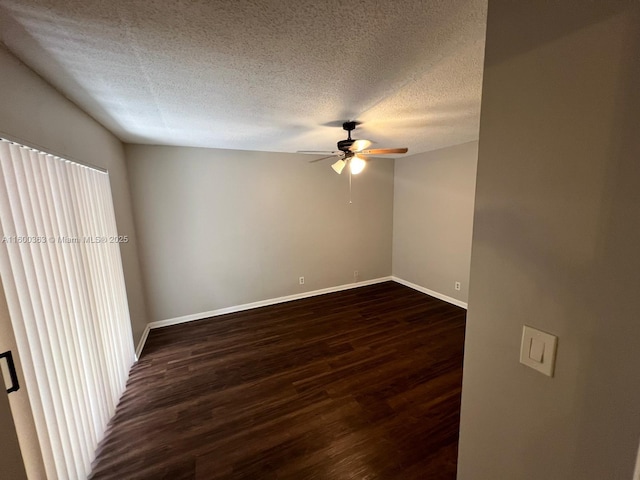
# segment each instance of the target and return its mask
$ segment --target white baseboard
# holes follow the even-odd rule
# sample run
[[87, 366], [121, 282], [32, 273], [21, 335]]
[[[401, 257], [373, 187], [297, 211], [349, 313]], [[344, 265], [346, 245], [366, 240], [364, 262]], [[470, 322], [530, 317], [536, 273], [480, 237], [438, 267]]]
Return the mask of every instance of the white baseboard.
[[204, 319], [221, 315], [238, 312], [252, 309], [316, 296], [381, 283], [387, 281], [391, 281], [392, 277], [382, 277], [376, 279], [353, 283], [290, 295], [229, 307], [169, 319], [151, 322], [148, 324], [148, 328], [153, 329]]
[[468, 304], [452, 297], [431, 290], [413, 283], [394, 276], [392, 276], [391, 279], [396, 282], [423, 293], [460, 307], [466, 309], [468, 308]]
[[136, 349], [136, 358], [139, 359], [150, 331], [152, 329], [185, 323], [231, 313], [234, 313], [277, 304], [351, 289], [376, 284], [388, 281], [394, 281], [413, 289], [444, 301], [463, 308], [467, 309], [467, 303], [425, 288], [394, 276], [388, 276], [371, 280], [337, 286], [280, 297], [234, 306], [163, 320], [148, 323], [144, 331]]
[[135, 352], [136, 358], [136, 362], [140, 357], [150, 331], [150, 326], [151, 325], [147, 324], [144, 330], [136, 348]]

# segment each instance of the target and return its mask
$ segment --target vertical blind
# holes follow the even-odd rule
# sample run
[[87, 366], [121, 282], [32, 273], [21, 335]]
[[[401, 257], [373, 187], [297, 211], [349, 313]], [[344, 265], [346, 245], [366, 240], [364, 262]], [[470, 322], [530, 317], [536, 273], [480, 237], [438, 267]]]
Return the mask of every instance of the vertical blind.
[[119, 246], [127, 237], [118, 236], [108, 175], [104, 172], [0, 139], [0, 217], [2, 232], [0, 247], [0, 270], [29, 397], [48, 478], [53, 479], [84, 479], [89, 475], [96, 450], [125, 386], [129, 370], [135, 359]]

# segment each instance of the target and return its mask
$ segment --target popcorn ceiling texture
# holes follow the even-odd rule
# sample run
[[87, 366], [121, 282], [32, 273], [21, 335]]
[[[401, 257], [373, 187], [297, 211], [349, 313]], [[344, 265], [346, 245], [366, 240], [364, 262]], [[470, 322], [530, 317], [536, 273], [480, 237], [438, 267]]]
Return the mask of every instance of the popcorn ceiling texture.
[[125, 142], [285, 152], [335, 149], [335, 143], [346, 136], [340, 126], [343, 120], [355, 119], [363, 122], [354, 136], [373, 140], [378, 147], [408, 146], [410, 155], [477, 139], [483, 66], [486, 0], [323, 0], [200, 0], [149, 1], [141, 0], [0, 0], [0, 31], [4, 43], [20, 59]]

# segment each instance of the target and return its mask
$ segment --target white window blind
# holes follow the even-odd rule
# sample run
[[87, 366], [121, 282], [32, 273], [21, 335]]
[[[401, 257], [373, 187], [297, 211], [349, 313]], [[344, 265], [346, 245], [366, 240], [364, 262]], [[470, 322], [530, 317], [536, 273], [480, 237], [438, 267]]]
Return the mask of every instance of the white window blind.
[[135, 359], [119, 246], [127, 237], [118, 237], [109, 182], [107, 173], [0, 139], [0, 218], [2, 230], [0, 249], [0, 271], [29, 396], [48, 479], [84, 479], [89, 475], [97, 446], [124, 390], [129, 370]]

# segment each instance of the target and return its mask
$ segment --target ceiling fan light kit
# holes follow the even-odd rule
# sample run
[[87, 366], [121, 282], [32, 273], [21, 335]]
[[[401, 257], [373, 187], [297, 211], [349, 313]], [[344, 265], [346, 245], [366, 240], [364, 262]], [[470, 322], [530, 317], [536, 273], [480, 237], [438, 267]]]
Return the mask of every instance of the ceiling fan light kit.
[[361, 173], [364, 169], [366, 164], [365, 160], [355, 155], [350, 156], [345, 159], [340, 159], [334, 163], [331, 167], [336, 173], [341, 174], [344, 169], [348, 163], [349, 167], [350, 173], [355, 175]]
[[364, 170], [366, 164], [365, 160], [357, 155], [353, 155], [350, 160], [350, 170], [353, 175], [358, 174]]
[[345, 168], [346, 164], [345, 160], [341, 159], [340, 159], [331, 165], [333, 169], [336, 173], [341, 174], [343, 169]]

